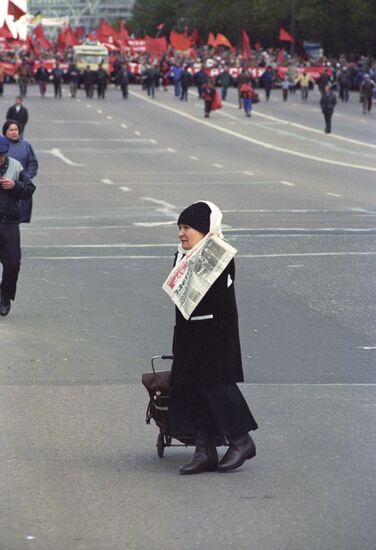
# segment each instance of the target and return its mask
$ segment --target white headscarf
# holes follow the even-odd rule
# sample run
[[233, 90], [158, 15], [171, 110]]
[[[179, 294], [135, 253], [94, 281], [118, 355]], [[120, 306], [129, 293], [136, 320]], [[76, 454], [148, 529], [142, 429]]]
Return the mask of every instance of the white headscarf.
[[[207, 204], [211, 211], [210, 220], [209, 233], [216, 233], [219, 237], [223, 239], [222, 226], [222, 221], [223, 215], [219, 208], [212, 202], [203, 200], [200, 200], [193, 204], [199, 203], [203, 203]], [[178, 253], [177, 262], [179, 262], [186, 253], [188, 251], [183, 248], [180, 242], [178, 245]]]

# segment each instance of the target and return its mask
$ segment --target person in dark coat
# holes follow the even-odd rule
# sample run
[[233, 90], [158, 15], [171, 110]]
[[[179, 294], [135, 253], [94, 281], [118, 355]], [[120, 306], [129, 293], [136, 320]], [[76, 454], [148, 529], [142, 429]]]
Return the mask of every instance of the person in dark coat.
[[20, 125], [21, 129], [21, 133], [23, 133], [26, 125], [28, 121], [28, 112], [26, 108], [22, 105], [23, 99], [21, 96], [17, 96], [15, 102], [15, 104], [9, 108], [7, 112], [6, 119], [16, 120]]
[[[228, 265], [209, 289], [187, 321], [177, 307], [173, 343], [173, 360], [171, 376], [172, 391], [169, 408], [170, 430], [175, 437], [190, 435], [194, 437], [196, 447], [192, 460], [180, 468], [181, 475], [195, 474], [205, 471], [217, 470], [224, 472], [237, 468], [256, 454], [255, 445], [248, 432], [258, 427], [236, 383], [244, 380], [243, 375], [238, 325], [238, 315], [234, 288], [235, 274], [235, 265], [232, 259]], [[221, 237], [221, 224], [222, 214], [214, 203], [200, 201], [183, 210], [178, 219], [180, 244], [175, 259], [175, 265], [183, 258], [185, 254], [210, 232]], [[229, 448], [219, 463], [216, 443], [225, 437], [229, 440]]]
[[105, 95], [109, 78], [107, 71], [104, 69], [102, 64], [99, 64], [97, 74], [96, 73], [97, 89], [98, 99], [105, 99]]
[[216, 91], [214, 82], [213, 78], [209, 78], [208, 82], [207, 83], [203, 85], [201, 93], [202, 95], [201, 96], [204, 101], [204, 114], [205, 118], [209, 118], [210, 114], [212, 110], [213, 103], [215, 96]]
[[87, 99], [88, 98], [93, 98], [95, 79], [95, 73], [91, 70], [89, 64], [84, 71], [83, 74], [82, 78], [85, 91]]
[[320, 100], [320, 104], [325, 121], [325, 133], [331, 133], [331, 121], [335, 106], [336, 106], [337, 102], [336, 96], [328, 84], [325, 88]]
[[129, 75], [127, 66], [124, 62], [121, 66], [119, 73], [118, 81], [122, 92], [122, 96], [124, 100], [128, 98], [128, 93]]
[[47, 89], [47, 85], [49, 81], [49, 72], [45, 66], [43, 62], [42, 61], [40, 66], [37, 70], [35, 74], [35, 81], [38, 82], [41, 97], [45, 97], [45, 94]]
[[[20, 126], [18, 122], [13, 120], [7, 120], [4, 124], [2, 130], [3, 134], [7, 140], [9, 145], [8, 156], [20, 162], [28, 177], [32, 180], [37, 176], [38, 168], [38, 161], [31, 145], [22, 138]], [[25, 199], [20, 199], [18, 203], [20, 211], [20, 223], [28, 223], [31, 221], [32, 205], [32, 197]]]
[[52, 70], [51, 75], [53, 80], [54, 90], [54, 97], [57, 98], [62, 98], [62, 85], [64, 74], [64, 73], [60, 66], [59, 62], [56, 62], [56, 67]]
[[3, 267], [0, 288], [0, 316], [7, 316], [11, 307], [11, 300], [15, 299], [17, 283], [20, 268], [21, 258], [20, 233], [19, 225], [20, 219], [19, 200], [30, 198], [34, 192], [35, 187], [20, 163], [16, 160], [8, 156], [9, 147], [8, 140], [2, 136], [0, 138], [0, 261]]
[[185, 66], [182, 74], [181, 81], [181, 95], [180, 100], [183, 101], [183, 100], [188, 101], [188, 90], [192, 83], [192, 75], [190, 71], [188, 66]]

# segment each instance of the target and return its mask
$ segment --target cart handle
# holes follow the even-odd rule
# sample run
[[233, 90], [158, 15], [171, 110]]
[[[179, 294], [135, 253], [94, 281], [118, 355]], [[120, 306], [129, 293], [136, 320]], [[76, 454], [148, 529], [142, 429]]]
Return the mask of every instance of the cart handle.
[[156, 373], [154, 365], [155, 360], [160, 359], [164, 360], [168, 359], [169, 360], [173, 360], [173, 355], [160, 355], [156, 356], [153, 356], [151, 360], [151, 364], [153, 372], [155, 377], [156, 385], [156, 395], [160, 395], [160, 393], [157, 382]]

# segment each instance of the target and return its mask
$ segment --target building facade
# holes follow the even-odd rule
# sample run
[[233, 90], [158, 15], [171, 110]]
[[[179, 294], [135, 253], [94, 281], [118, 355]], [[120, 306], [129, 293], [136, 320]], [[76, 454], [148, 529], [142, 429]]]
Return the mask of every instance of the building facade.
[[33, 15], [39, 12], [46, 18], [68, 16], [70, 25], [73, 26], [84, 26], [89, 31], [93, 28], [97, 27], [101, 18], [111, 23], [115, 23], [119, 18], [129, 19], [135, 0], [28, 0], [28, 12]]

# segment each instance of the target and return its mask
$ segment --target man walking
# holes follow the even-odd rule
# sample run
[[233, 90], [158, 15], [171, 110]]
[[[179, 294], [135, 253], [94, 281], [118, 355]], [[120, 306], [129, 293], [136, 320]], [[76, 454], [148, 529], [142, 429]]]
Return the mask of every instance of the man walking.
[[328, 85], [326, 85], [323, 93], [320, 100], [320, 104], [325, 121], [325, 133], [331, 133], [331, 121], [335, 106], [337, 102], [336, 95], [331, 91], [331, 87]]
[[375, 84], [371, 78], [369, 74], [366, 74], [363, 81], [360, 86], [360, 91], [363, 109], [363, 114], [370, 113], [371, 109], [372, 109], [373, 91]]
[[28, 120], [28, 113], [27, 109], [23, 105], [23, 99], [21, 96], [17, 96], [15, 100], [15, 104], [8, 109], [6, 117], [7, 120], [16, 120], [20, 125], [21, 129], [21, 133], [23, 133]]
[[18, 202], [19, 199], [27, 199], [31, 197], [35, 190], [35, 186], [24, 170], [19, 162], [8, 156], [9, 145], [7, 139], [1, 136], [0, 139], [0, 262], [3, 268], [0, 289], [0, 316], [7, 316], [11, 307], [11, 300], [15, 299], [17, 283], [21, 260], [20, 231], [19, 227], [20, 219], [20, 212]]

